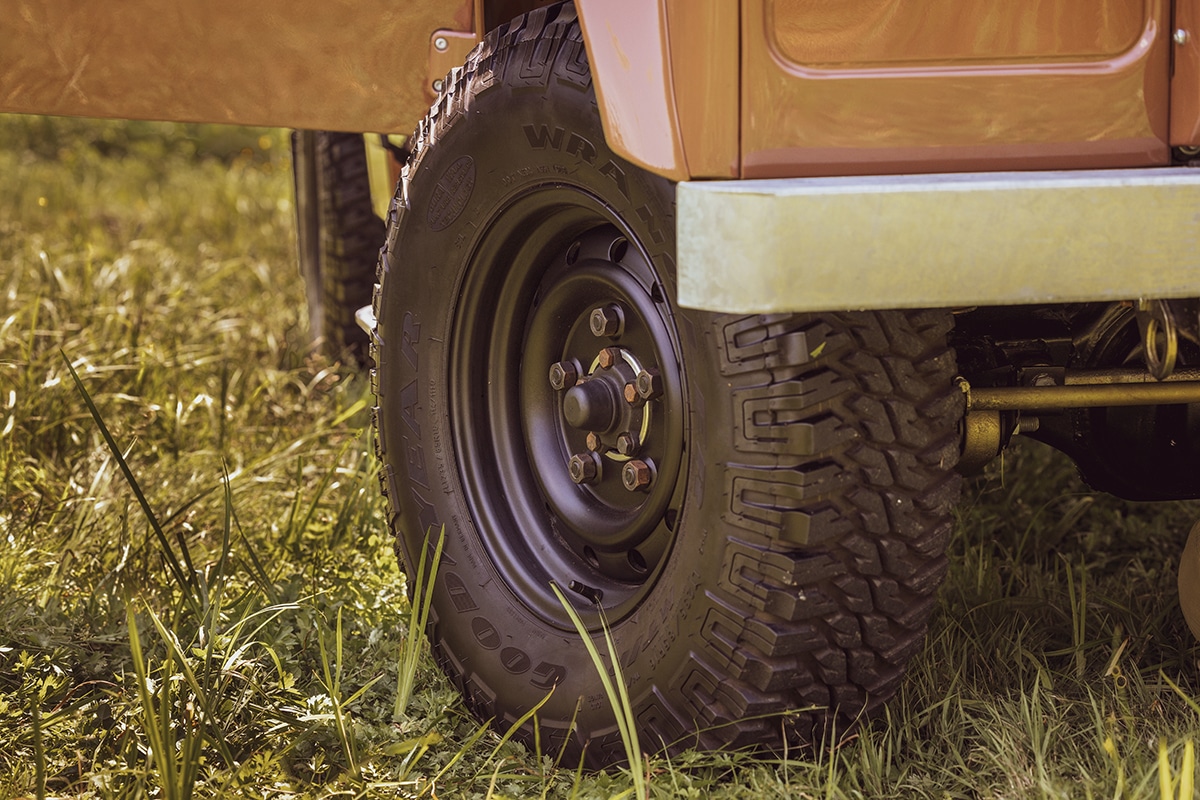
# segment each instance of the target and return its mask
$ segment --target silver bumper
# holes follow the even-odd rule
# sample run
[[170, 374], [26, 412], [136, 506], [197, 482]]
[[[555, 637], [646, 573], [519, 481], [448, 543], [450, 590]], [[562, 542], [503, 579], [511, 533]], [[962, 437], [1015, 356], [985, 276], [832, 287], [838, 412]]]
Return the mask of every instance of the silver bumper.
[[734, 313], [989, 305], [1200, 296], [1200, 169], [1155, 168], [1134, 170], [958, 174], [680, 183], [677, 198], [679, 301], [683, 306]]

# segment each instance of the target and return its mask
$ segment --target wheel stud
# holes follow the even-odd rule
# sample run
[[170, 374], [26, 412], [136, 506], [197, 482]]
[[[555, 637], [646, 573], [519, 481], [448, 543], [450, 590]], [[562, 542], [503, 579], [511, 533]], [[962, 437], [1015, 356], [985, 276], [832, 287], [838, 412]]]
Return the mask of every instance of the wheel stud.
[[643, 490], [650, 486], [653, 478], [652, 468], [647, 462], [636, 459], [627, 462], [622, 469], [622, 482], [625, 488], [630, 491], [636, 491]]
[[663, 390], [663, 383], [661, 375], [655, 370], [644, 370], [639, 372], [636, 378], [636, 389], [638, 394], [642, 399], [647, 401], [655, 399], [661, 395]]
[[640, 444], [636, 435], [630, 432], [623, 432], [618, 435], [616, 444], [618, 452], [622, 455], [629, 456], [633, 455], [637, 450]]
[[551, 387], [557, 391], [562, 391], [576, 384], [578, 376], [578, 370], [574, 363], [570, 361], [561, 361], [552, 364], [549, 370], [549, 380]]
[[569, 461], [568, 468], [570, 477], [573, 482], [580, 485], [594, 483], [599, 475], [599, 458], [595, 453], [589, 452], [587, 453], [573, 455]]
[[634, 383], [628, 383], [624, 385], [623, 394], [624, 398], [628, 405], [635, 406], [640, 404], [644, 401], [640, 396]]
[[597, 361], [599, 366], [603, 369], [608, 369], [612, 367], [620, 357], [620, 352], [618, 348], [611, 347], [607, 347], [600, 350]]
[[619, 334], [623, 316], [620, 307], [613, 304], [593, 309], [589, 317], [589, 327], [593, 335], [597, 337], [614, 337]]
[[587, 433], [586, 442], [588, 450], [595, 453], [601, 452], [604, 447], [600, 435], [594, 432]]

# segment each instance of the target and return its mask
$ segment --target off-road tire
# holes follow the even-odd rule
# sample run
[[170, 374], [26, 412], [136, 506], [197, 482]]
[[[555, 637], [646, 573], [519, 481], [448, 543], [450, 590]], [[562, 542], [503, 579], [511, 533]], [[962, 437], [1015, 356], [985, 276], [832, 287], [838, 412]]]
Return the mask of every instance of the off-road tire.
[[361, 134], [317, 130], [313, 155], [316, 178], [314, 220], [317, 238], [315, 259], [302, 253], [302, 273], [309, 286], [310, 328], [314, 339], [319, 339], [325, 352], [332, 358], [349, 357], [359, 364], [365, 363], [369, 353], [368, 336], [356, 323], [355, 311], [371, 302], [379, 251], [385, 234], [384, 222], [375, 214], [371, 199], [364, 142]]
[[[423, 540], [445, 526], [445, 549], [435, 588], [428, 632], [436, 658], [475, 715], [503, 731], [539, 702], [537, 739], [544, 754], [585, 752], [588, 765], [599, 767], [625, 758], [614, 719], [581, 639], [552, 595], [550, 582], [563, 588], [601, 643], [599, 608], [604, 610], [627, 683], [643, 749], [767, 747], [814, 741], [832, 720], [840, 734], [891, 696], [923, 637], [940, 580], [958, 487], [956, 427], [963, 411], [952, 351], [945, 345], [952, 318], [940, 310], [726, 317], [675, 305], [674, 186], [618, 158], [604, 142], [576, 12], [569, 4], [535, 11], [487, 35], [420, 126], [391, 211], [376, 300], [376, 423], [382, 482], [402, 558], [411, 577]], [[607, 426], [593, 477], [568, 478], [570, 456], [588, 452], [576, 423], [609, 424], [610, 385], [632, 361], [662, 381], [618, 413], [617, 427], [649, 418], [639, 453], [656, 466], [640, 495], [613, 482], [619, 462]], [[588, 331], [595, 308], [619, 307], [613, 326]], [[547, 374], [552, 363], [565, 363], [579, 375]], [[532, 746], [536, 727], [529, 721], [518, 734]]]

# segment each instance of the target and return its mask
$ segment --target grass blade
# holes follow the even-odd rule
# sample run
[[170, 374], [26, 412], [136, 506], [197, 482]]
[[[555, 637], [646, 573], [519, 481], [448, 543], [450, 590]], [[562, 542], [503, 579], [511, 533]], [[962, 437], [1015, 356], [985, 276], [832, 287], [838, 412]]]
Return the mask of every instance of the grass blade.
[[603, 659], [579, 615], [555, 583], [551, 583], [552, 589], [579, 634], [596, 669], [607, 697], [614, 713], [629, 765], [636, 799], [643, 800], [649, 796], [643, 768], [643, 760], [633, 711], [620, 667], [619, 658], [608, 627], [601, 609], [602, 632], [614, 675], [610, 678]]
[[[195, 612], [199, 613], [200, 609], [194, 575], [194, 571], [186, 571], [179, 562], [165, 533], [138, 482], [93, 400], [65, 352], [60, 352], [75, 385], [117, 464], [139, 504], [162, 550], [166, 564], [184, 594], [185, 599]], [[185, 560], [190, 563], [186, 545], [180, 538]]]
[[416, 579], [410, 584], [408, 633], [401, 652], [397, 692], [393, 712], [393, 719], [403, 718], [411, 699], [420, 653], [431, 606], [435, 580], [441, 560], [445, 538], [444, 524], [440, 529], [432, 560], [426, 574], [427, 556], [430, 531], [426, 533], [418, 563]]

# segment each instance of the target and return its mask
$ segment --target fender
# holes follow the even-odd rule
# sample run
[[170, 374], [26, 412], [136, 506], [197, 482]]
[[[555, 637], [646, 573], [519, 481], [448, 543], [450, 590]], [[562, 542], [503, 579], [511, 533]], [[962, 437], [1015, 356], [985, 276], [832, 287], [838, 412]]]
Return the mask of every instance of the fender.
[[739, 37], [740, 33], [738, 0], [576, 0], [608, 146], [633, 163], [675, 181], [691, 178], [732, 178], [738, 176]]

